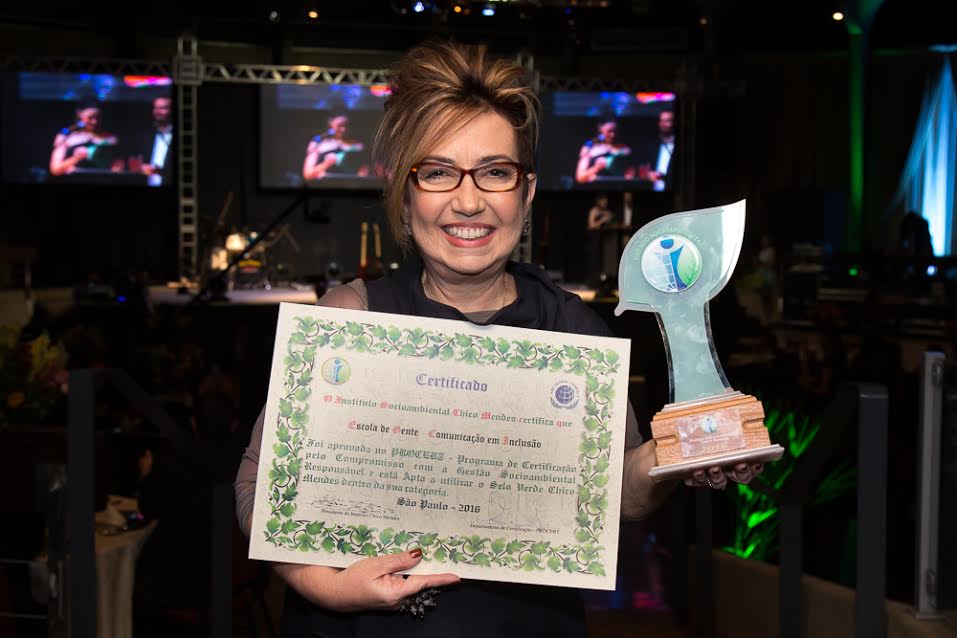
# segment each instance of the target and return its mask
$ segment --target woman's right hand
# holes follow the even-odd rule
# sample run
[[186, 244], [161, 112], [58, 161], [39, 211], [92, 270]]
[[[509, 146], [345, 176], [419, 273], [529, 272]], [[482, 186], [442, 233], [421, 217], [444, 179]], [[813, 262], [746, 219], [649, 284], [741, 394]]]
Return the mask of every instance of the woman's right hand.
[[449, 573], [444, 574], [403, 576], [400, 572], [410, 569], [421, 561], [421, 549], [360, 560], [346, 569], [337, 572], [329, 568], [316, 566], [283, 564], [276, 567], [280, 574], [298, 593], [311, 602], [324, 608], [343, 613], [367, 611], [397, 610], [404, 600], [425, 589], [456, 584], [460, 582], [459, 577]]

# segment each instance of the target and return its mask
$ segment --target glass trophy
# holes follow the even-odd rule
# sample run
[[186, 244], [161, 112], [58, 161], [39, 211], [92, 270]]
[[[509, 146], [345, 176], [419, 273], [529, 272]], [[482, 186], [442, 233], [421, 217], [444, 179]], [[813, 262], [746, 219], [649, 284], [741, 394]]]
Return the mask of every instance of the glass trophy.
[[734, 390], [727, 381], [713, 345], [707, 303], [722, 290], [729, 280], [740, 253], [745, 228], [745, 204], [744, 200], [730, 205], [667, 215], [645, 225], [629, 240], [620, 263], [619, 276], [620, 302], [615, 311], [617, 316], [626, 310], [656, 312], [664, 341], [669, 373], [670, 402], [654, 416], [651, 426], [656, 445], [657, 466], [649, 474], [655, 480], [683, 477], [698, 469], [747, 462], [754, 463], [780, 459], [784, 450], [780, 445], [772, 445], [764, 421], [764, 408], [756, 398]]

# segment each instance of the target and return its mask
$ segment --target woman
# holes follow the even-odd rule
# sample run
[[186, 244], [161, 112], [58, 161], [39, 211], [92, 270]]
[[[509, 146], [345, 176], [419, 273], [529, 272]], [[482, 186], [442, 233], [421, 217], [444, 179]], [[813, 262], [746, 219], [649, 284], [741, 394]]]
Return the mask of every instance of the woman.
[[[358, 280], [330, 291], [319, 302], [323, 305], [596, 335], [610, 334], [604, 323], [575, 296], [556, 288], [537, 268], [508, 261], [527, 224], [527, 214], [537, 187], [533, 164], [538, 102], [520, 66], [487, 58], [484, 48], [436, 42], [410, 51], [392, 73], [394, 86], [377, 139], [377, 154], [387, 178], [385, 197], [388, 216], [400, 246], [416, 249], [419, 257], [390, 277], [363, 284]], [[283, 636], [507, 636], [512, 635], [585, 636], [582, 604], [575, 590], [477, 581], [461, 582], [453, 574], [401, 577], [421, 559], [421, 551], [359, 560], [348, 569], [282, 564], [275, 567], [290, 587], [283, 619]], [[636, 519], [648, 514], [673, 488], [669, 484], [652, 484], [647, 473], [654, 465], [654, 444], [642, 445], [630, 408], [621, 514]], [[261, 416], [237, 477], [237, 513], [248, 534], [262, 421]], [[398, 610], [421, 590], [445, 586], [435, 605], [420, 620]], [[727, 474], [717, 467], [709, 476], [701, 472], [696, 482], [723, 488]], [[743, 465], [731, 473], [736, 480], [749, 480], [754, 469]]]
[[352, 172], [357, 176], [364, 177], [368, 175], [368, 167], [364, 165], [351, 169], [345, 168], [346, 159], [350, 153], [354, 153], [364, 150], [363, 142], [348, 138], [348, 118], [344, 115], [338, 115], [329, 119], [326, 133], [314, 137], [308, 144], [302, 172], [304, 180], [316, 180], [324, 178], [330, 171], [341, 174], [348, 174]]
[[617, 142], [617, 123], [611, 119], [605, 119], [599, 122], [597, 136], [585, 142], [580, 149], [578, 161], [576, 167], [576, 182], [581, 183], [589, 183], [603, 177], [632, 178], [632, 169], [623, 165], [624, 160], [618, 159], [631, 155], [631, 147]]
[[614, 214], [609, 207], [608, 195], [601, 194], [596, 197], [595, 203], [589, 211], [587, 220], [588, 238], [587, 246], [589, 275], [597, 283], [602, 281], [602, 276], [617, 269], [617, 258], [619, 252], [616, 248], [615, 243], [617, 238], [615, 234], [602, 232], [602, 229], [609, 225], [614, 219]]
[[55, 138], [49, 162], [49, 171], [52, 176], [59, 176], [72, 173], [78, 168], [110, 168], [113, 161], [112, 152], [117, 144], [117, 138], [99, 127], [101, 114], [99, 107], [93, 104], [79, 106], [76, 111], [77, 120], [75, 124], [61, 130]]

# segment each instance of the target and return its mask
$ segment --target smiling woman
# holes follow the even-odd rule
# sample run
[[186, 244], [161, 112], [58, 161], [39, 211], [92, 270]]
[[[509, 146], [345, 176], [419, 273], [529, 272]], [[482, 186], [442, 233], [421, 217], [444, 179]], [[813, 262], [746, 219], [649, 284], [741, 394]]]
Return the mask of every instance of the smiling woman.
[[[538, 267], [508, 261], [523, 232], [527, 232], [527, 213], [535, 193], [536, 177], [533, 160], [538, 128], [538, 101], [520, 65], [489, 57], [484, 47], [438, 42], [412, 49], [394, 69], [390, 96], [376, 142], [375, 156], [386, 180], [385, 202], [391, 226], [400, 244], [415, 256], [392, 276], [366, 283], [358, 280], [331, 290], [318, 302], [327, 306], [591, 335], [611, 335], [605, 323], [575, 295], [557, 288]], [[343, 570], [309, 565], [279, 565], [275, 568], [291, 587], [284, 612], [282, 636], [518, 636], [583, 637], [586, 633], [582, 603], [575, 590], [479, 581], [462, 583], [452, 574], [401, 576], [423, 559], [421, 549], [363, 559]], [[622, 517], [637, 518], [649, 514], [672, 489], [672, 484], [651, 482], [647, 472], [654, 466], [654, 442], [642, 445], [630, 405], [626, 427]], [[236, 481], [238, 515], [244, 530], [249, 533], [264, 416], [259, 417]], [[707, 483], [717, 488], [725, 486], [725, 472], [715, 467]], [[542, 445], [537, 439], [516, 437], [504, 444], [516, 446]], [[447, 377], [428, 378], [462, 388], [471, 381]], [[422, 593], [450, 585], [436, 604]], [[425, 415], [418, 425], [427, 430], [435, 425]], [[750, 480], [748, 475], [727, 473], [734, 480]], [[394, 612], [409, 608], [420, 619]]]

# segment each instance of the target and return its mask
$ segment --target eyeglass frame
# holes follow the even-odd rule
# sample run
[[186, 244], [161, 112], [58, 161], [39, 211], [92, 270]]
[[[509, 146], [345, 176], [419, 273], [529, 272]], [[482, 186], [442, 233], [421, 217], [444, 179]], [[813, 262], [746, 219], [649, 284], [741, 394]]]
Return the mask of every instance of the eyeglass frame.
[[[410, 168], [409, 177], [416, 188], [424, 192], [437, 193], [444, 193], [453, 191], [459, 188], [467, 175], [470, 176], [476, 188], [482, 192], [497, 193], [511, 192], [519, 188], [523, 178], [534, 174], [534, 171], [527, 171], [520, 163], [509, 161], [496, 161], [466, 169], [453, 164], [449, 164], [442, 162], [427, 160], [415, 164]], [[474, 171], [496, 165], [506, 165], [514, 167], [517, 171], [515, 185], [508, 189], [502, 190], [490, 190], [482, 188], [475, 179]], [[454, 187], [444, 190], [430, 190], [422, 187], [419, 182], [418, 169], [425, 165], [434, 165], [454, 169], [460, 172], [459, 180]]]

